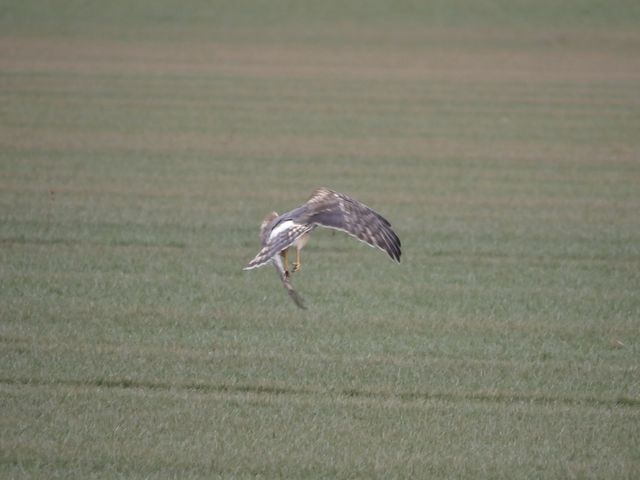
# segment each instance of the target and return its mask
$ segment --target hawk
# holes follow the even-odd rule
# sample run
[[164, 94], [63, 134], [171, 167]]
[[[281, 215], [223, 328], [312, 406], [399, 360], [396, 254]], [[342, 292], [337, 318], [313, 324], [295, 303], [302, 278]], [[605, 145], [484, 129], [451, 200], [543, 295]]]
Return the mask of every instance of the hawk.
[[300, 252], [308, 241], [311, 232], [318, 226], [342, 231], [371, 246], [376, 247], [385, 252], [396, 262], [400, 262], [401, 250], [401, 242], [388, 221], [369, 207], [345, 194], [339, 193], [323, 187], [315, 190], [306, 203], [282, 215], [272, 212], [266, 216], [261, 225], [260, 231], [261, 249], [243, 270], [250, 270], [272, 262], [289, 294], [298, 307], [305, 308], [304, 303], [291, 284], [288, 262], [288, 251], [291, 246], [296, 247], [296, 260], [293, 264], [293, 272], [299, 271], [301, 266]]

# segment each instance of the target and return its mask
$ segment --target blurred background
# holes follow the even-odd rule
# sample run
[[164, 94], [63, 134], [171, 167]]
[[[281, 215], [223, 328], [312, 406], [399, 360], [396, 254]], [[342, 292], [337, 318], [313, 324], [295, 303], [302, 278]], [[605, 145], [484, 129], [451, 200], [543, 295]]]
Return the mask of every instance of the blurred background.
[[[279, 477], [634, 478], [640, 470], [640, 373], [638, 366], [640, 263], [640, 3], [626, 0], [512, 1], [119, 1], [0, 1], [0, 431], [0, 471], [9, 478], [72, 476], [150, 478]], [[292, 280], [310, 308], [305, 313], [294, 308], [271, 267], [245, 273], [241, 269], [259, 250], [258, 227], [266, 212], [294, 209], [320, 185], [350, 194], [388, 218], [404, 244], [401, 265], [341, 234], [317, 231], [304, 253], [303, 268]]]

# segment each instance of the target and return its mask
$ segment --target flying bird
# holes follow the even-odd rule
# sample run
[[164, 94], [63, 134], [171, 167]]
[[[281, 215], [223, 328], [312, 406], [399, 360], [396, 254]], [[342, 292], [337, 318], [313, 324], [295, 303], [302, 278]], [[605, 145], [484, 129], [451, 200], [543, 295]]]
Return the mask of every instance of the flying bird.
[[298, 307], [305, 308], [304, 303], [291, 284], [288, 262], [288, 251], [291, 246], [296, 247], [296, 259], [293, 263], [293, 273], [301, 269], [301, 251], [308, 241], [311, 232], [318, 226], [342, 231], [371, 246], [376, 247], [385, 252], [395, 261], [400, 262], [401, 250], [401, 242], [388, 221], [369, 207], [347, 195], [323, 187], [315, 190], [306, 203], [282, 215], [272, 212], [266, 216], [261, 225], [260, 231], [261, 249], [243, 270], [248, 270], [260, 267], [270, 262], [274, 264], [287, 291]]

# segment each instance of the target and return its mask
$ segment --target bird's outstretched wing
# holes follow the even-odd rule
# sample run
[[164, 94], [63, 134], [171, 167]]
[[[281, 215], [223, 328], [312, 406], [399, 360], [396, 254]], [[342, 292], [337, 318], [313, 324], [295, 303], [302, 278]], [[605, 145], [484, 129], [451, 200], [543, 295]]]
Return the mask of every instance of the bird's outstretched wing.
[[401, 242], [386, 219], [364, 204], [346, 195], [324, 188], [315, 190], [305, 205], [303, 223], [318, 225], [342, 231], [371, 246], [376, 247], [387, 253], [393, 259], [399, 263], [401, 254]]
[[291, 211], [279, 216], [274, 212], [268, 215], [262, 223], [260, 236], [262, 248], [244, 269], [248, 270], [262, 266], [271, 261], [274, 265], [289, 295], [299, 308], [306, 308], [302, 299], [294, 289], [279, 254], [293, 244], [299, 238], [320, 226], [342, 231], [373, 247], [377, 247], [388, 254], [393, 259], [399, 263], [401, 254], [401, 242], [386, 219], [367, 206], [346, 195], [324, 188], [316, 189], [306, 203]]
[[373, 247], [377, 247], [388, 254], [393, 259], [399, 263], [401, 254], [401, 242], [386, 219], [364, 204], [344, 194], [339, 193], [326, 188], [320, 188], [314, 191], [306, 203], [295, 209], [273, 219], [269, 222], [264, 222], [261, 234], [262, 248], [244, 269], [248, 270], [259, 267], [267, 263], [276, 255], [290, 246], [296, 239], [313, 230], [317, 225], [342, 231]]

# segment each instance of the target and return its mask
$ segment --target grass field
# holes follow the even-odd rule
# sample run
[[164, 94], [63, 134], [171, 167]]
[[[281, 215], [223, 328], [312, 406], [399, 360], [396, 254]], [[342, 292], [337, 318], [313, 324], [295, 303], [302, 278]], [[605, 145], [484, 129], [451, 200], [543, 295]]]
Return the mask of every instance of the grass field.
[[[550, 1], [410, 2], [163, 2], [0, 2], [0, 474], [1, 478], [636, 478], [640, 477], [640, 8], [636, 2]], [[310, 308], [302, 312], [290, 301], [271, 267], [249, 272], [241, 270], [258, 250], [258, 225], [267, 211], [294, 208], [321, 184], [351, 194], [389, 218], [404, 243], [401, 265], [341, 234], [318, 230], [304, 252], [302, 269], [292, 280]]]

